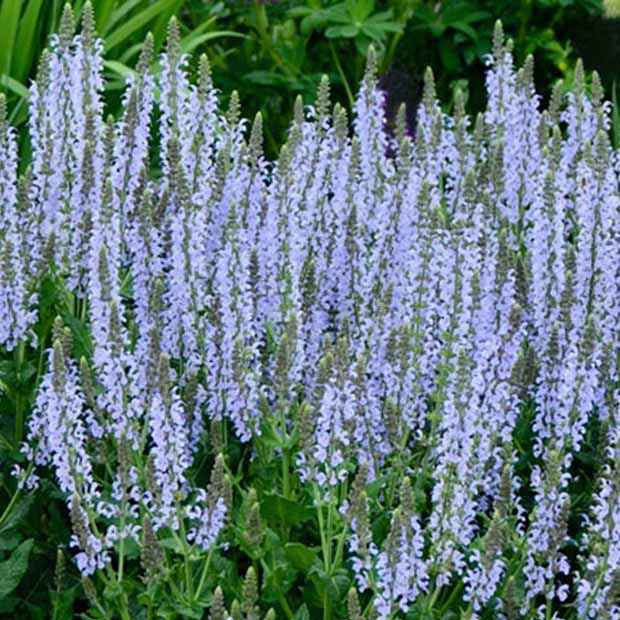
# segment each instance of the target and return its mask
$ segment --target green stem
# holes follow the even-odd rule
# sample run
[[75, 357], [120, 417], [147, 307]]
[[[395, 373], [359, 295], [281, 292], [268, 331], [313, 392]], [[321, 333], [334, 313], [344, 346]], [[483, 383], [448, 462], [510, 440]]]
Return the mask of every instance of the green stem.
[[124, 515], [121, 521], [121, 537], [119, 543], [119, 560], [118, 569], [117, 582], [120, 583], [123, 577], [124, 563], [124, 538], [123, 534], [124, 528]]
[[280, 427], [283, 445], [282, 448], [282, 488], [283, 496], [287, 499], [289, 499], [290, 493], [290, 456], [287, 448], [285, 447], [288, 441], [285, 415], [284, 414], [284, 409], [280, 406]]
[[[319, 491], [315, 484], [315, 500], [317, 507], [320, 534], [325, 571], [328, 576], [331, 575], [331, 534], [332, 512], [332, 503], [328, 505], [327, 526], [327, 531], [323, 514]], [[331, 620], [331, 601], [329, 600], [327, 588], [324, 594], [323, 607], [324, 611], [323, 616], [323, 620]]]
[[329, 565], [329, 560], [328, 545], [326, 536], [324, 519], [322, 510], [322, 506], [320, 500], [319, 493], [315, 485], [315, 499], [317, 510], [319, 525], [319, 529], [324, 565], [326, 573], [329, 573], [330, 566]]
[[[23, 439], [24, 411], [21, 392], [21, 385], [18, 385], [15, 402], [16, 404], [16, 413], [14, 434], [16, 447]], [[20, 379], [21, 384], [21, 376], [25, 353], [25, 342], [21, 341], [18, 346], [16, 353], [17, 375]]]
[[290, 480], [289, 471], [290, 467], [289, 462], [289, 455], [287, 449], [283, 449], [282, 464], [282, 469], [283, 483], [282, 481], [283, 489], [283, 496], [287, 499], [289, 499], [290, 493]]
[[283, 609], [286, 615], [289, 620], [293, 618], [294, 614], [289, 605], [285, 597], [282, 593], [278, 593], [278, 601], [281, 606]]
[[327, 547], [329, 563], [330, 571], [333, 567], [332, 560], [332, 542], [333, 520], [333, 502], [330, 501], [328, 508], [327, 527], [327, 537], [328, 545]]
[[[9, 515], [19, 496], [22, 490], [18, 488], [14, 493], [9, 503], [5, 509], [0, 517], [0, 524], [1, 526]], [[34, 465], [30, 464], [27, 469], [25, 475], [27, 479], [30, 476], [33, 466]]]
[[462, 583], [460, 583], [455, 587], [454, 587], [450, 596], [448, 600], [441, 610], [441, 618], [447, 613], [451, 606], [460, 596], [462, 589]]
[[426, 614], [427, 614], [432, 617], [432, 613], [434, 605], [438, 596], [440, 592], [440, 588], [436, 586], [428, 602], [426, 609]]
[[131, 620], [131, 616], [130, 616], [125, 595], [124, 594], [121, 598], [122, 604], [119, 611], [121, 616], [122, 620]]
[[121, 534], [121, 538], [119, 544], [119, 563], [117, 579], [119, 583], [122, 581], [124, 564], [124, 538]]
[[183, 521], [180, 509], [179, 510], [179, 516], [181, 535], [181, 540], [175, 533], [175, 536], [183, 549], [185, 573], [185, 578], [188, 595], [192, 600], [194, 597], [193, 584], [191, 576], [191, 568], [189, 560], [189, 546], [187, 542], [187, 538]]
[[[282, 593], [278, 593], [278, 602], [282, 607], [288, 619], [291, 619], [295, 616], [289, 605], [285, 597]], [[265, 560], [261, 558], [260, 560], [260, 564], [262, 568], [265, 573], [273, 573], [274, 569], [273, 562], [271, 567], [268, 566]], [[253, 562], [254, 568], [258, 575], [258, 569], [255, 562]]]
[[334, 560], [334, 565], [338, 566], [342, 560], [344, 542], [347, 532], [347, 528], [348, 527], [344, 526], [340, 535], [338, 538]]
[[330, 50], [336, 66], [344, 86], [351, 109], [354, 107], [354, 98], [352, 92], [345, 74], [337, 55], [333, 44], [330, 39], [329, 44]]
[[199, 598], [202, 592], [208, 571], [211, 560], [213, 549], [213, 547], [211, 547], [204, 565], [203, 568], [197, 589], [194, 596], [195, 602]]
[[326, 620], [330, 620], [331, 618], [331, 602], [329, 598], [327, 592], [327, 588], [324, 595], [324, 602], [323, 609], [324, 607], [323, 619]]

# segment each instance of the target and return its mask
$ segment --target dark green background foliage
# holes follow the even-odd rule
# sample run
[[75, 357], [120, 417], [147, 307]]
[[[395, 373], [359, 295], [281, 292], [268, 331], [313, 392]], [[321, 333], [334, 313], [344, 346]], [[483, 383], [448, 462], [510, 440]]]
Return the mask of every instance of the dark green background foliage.
[[[484, 56], [489, 52], [493, 23], [500, 17], [507, 33], [514, 41], [516, 60], [521, 63], [527, 54], [533, 54], [536, 61], [536, 79], [540, 91], [548, 94], [555, 79], [566, 78], [569, 85], [576, 55], [584, 56], [586, 68], [600, 70], [610, 97], [617, 72], [620, 24], [606, 15], [603, 0], [345, 0], [230, 0], [223, 2], [200, 0], [94, 0], [97, 27], [105, 42], [107, 72], [114, 80], [108, 87], [109, 111], [115, 115], [120, 105], [120, 94], [125, 78], [136, 61], [140, 45], [149, 29], [154, 34], [156, 50], [161, 50], [168, 20], [174, 13], [181, 19], [184, 49], [188, 52], [207, 52], [212, 63], [215, 81], [226, 97], [235, 89], [240, 93], [243, 108], [249, 119], [260, 109], [264, 115], [267, 150], [273, 155], [289, 122], [295, 96], [300, 92], [307, 103], [313, 100], [321, 75], [327, 72], [334, 86], [335, 98], [350, 103], [362, 73], [366, 48], [372, 42], [381, 55], [381, 66], [390, 112], [402, 99], [410, 105], [410, 123], [420, 94], [423, 69], [429, 64], [435, 71], [440, 99], [449, 103], [456, 86], [468, 92], [470, 111], [480, 110], [483, 96]], [[58, 27], [63, 0], [0, 0], [0, 83], [10, 97], [11, 121], [23, 129], [26, 119], [26, 90], [48, 36]], [[78, 17], [84, 0], [73, 0], [73, 6]]]

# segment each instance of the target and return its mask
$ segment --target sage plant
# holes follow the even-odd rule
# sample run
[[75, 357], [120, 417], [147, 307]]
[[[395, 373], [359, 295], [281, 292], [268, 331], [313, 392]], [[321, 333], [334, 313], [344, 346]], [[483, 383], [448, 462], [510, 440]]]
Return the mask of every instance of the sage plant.
[[[219, 618], [297, 617], [352, 618], [438, 617], [461, 608], [465, 618], [620, 618], [620, 514], [618, 442], [620, 323], [620, 158], [609, 142], [610, 111], [596, 74], [589, 85], [580, 64], [570, 93], [557, 88], [546, 110], [535, 90], [531, 57], [518, 69], [499, 23], [487, 64], [487, 109], [472, 120], [460, 92], [449, 116], [438, 101], [429, 68], [415, 127], [409, 127], [404, 106], [388, 129], [373, 48], [351, 115], [330, 100], [329, 80], [322, 78], [314, 106], [297, 99], [287, 140], [274, 162], [263, 155], [261, 114], [251, 124], [242, 118], [236, 92], [222, 111], [206, 56], [196, 66], [182, 51], [177, 21], [171, 20], [166, 51], [156, 60], [147, 37], [135, 73], [128, 77], [121, 119], [103, 118], [102, 44], [94, 32], [92, 10], [87, 2], [79, 34], [68, 8], [30, 89], [31, 166], [18, 180], [15, 138], [0, 99], [1, 316], [0, 347], [39, 350], [45, 360], [22, 451], [30, 465], [14, 468], [20, 485], [32, 490], [42, 476], [52, 476], [65, 498], [76, 563], [93, 610], [126, 618], [141, 605], [152, 614]], [[70, 320], [57, 319], [51, 338], [36, 342], [37, 290], [47, 277], [76, 301]], [[79, 360], [73, 338], [76, 322], [87, 330], [91, 343]], [[585, 473], [577, 464], [593, 452], [598, 464]]]

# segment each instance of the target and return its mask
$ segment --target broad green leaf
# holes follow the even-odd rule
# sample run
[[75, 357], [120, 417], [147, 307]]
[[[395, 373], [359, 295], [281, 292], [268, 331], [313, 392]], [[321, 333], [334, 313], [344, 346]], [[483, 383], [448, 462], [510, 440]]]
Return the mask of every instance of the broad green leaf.
[[172, 550], [177, 553], [182, 554], [184, 550], [178, 539], [170, 537], [171, 538], [166, 538], [160, 541], [161, 546]]
[[316, 560], [318, 555], [316, 550], [299, 543], [287, 543], [284, 548], [286, 556], [293, 566], [303, 572], [308, 570]]
[[0, 524], [0, 534], [4, 534], [14, 528], [17, 524], [26, 514], [30, 508], [34, 500], [34, 495], [26, 495], [17, 501], [3, 523]]
[[278, 494], [266, 494], [262, 499], [260, 507], [262, 516], [270, 523], [280, 522], [288, 526], [295, 526], [305, 522], [313, 518], [314, 512], [311, 508], [290, 500]]
[[173, 602], [173, 606], [175, 610], [179, 613], [181, 618], [190, 618], [196, 620], [201, 620], [204, 616], [204, 611], [201, 605], [197, 604], [190, 606], [186, 603], [181, 603]]
[[62, 316], [64, 324], [69, 327], [72, 333], [75, 353], [78, 358], [83, 356], [89, 359], [92, 357], [92, 347], [91, 334], [87, 324], [71, 314], [66, 314]]
[[331, 575], [326, 573], [321, 563], [317, 561], [307, 574], [315, 585], [320, 596], [326, 594], [332, 602], [336, 604], [344, 599], [350, 585], [349, 575], [345, 569], [337, 569]]
[[12, 553], [9, 559], [0, 563], [0, 599], [4, 599], [15, 590], [27, 570], [29, 557], [34, 541], [33, 539], [29, 539], [17, 547]]
[[0, 550], [5, 551], [10, 551], [14, 549], [20, 543], [21, 539], [20, 535], [14, 531], [6, 531], [0, 538]]
[[106, 51], [109, 50], [122, 43], [134, 33], [146, 25], [173, 4], [176, 0], [159, 0], [133, 16], [105, 37], [104, 44]]
[[285, 595], [291, 588], [297, 577], [297, 572], [288, 563], [280, 561], [267, 563], [263, 580], [262, 596], [265, 601], [269, 603], [277, 602], [281, 596]]

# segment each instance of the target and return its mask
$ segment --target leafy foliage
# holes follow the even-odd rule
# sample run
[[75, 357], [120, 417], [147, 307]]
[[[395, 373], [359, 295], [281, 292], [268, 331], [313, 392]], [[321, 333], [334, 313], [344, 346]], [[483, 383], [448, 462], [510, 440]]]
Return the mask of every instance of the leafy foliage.
[[[530, 2], [454, 0], [435, 2], [431, 0], [305, 0], [206, 2], [202, 0], [94, 0], [96, 27], [104, 39], [108, 80], [107, 104], [111, 113], [119, 115], [121, 91], [147, 31], [153, 32], [155, 53], [161, 50], [167, 22], [173, 13], [180, 17], [183, 51], [209, 54], [215, 80], [226, 94], [236, 90], [250, 117], [260, 110], [263, 116], [267, 152], [274, 157], [285, 135], [295, 97], [300, 93], [306, 101], [313, 98], [323, 73], [329, 75], [335, 99], [352, 105], [354, 86], [362, 77], [367, 46], [372, 42], [381, 59], [380, 72], [386, 76], [384, 86], [389, 91], [388, 104], [392, 121], [399, 101], [408, 101], [411, 114], [421, 97], [422, 74], [427, 65], [436, 68], [438, 91], [448, 104], [456, 87], [468, 92], [471, 111], [481, 110], [485, 100], [482, 70], [485, 56], [490, 52], [494, 20], [501, 18], [508, 34], [513, 38], [515, 54], [521, 63], [529, 53], [535, 55], [537, 78], [548, 97], [553, 81], [559, 77], [570, 81], [575, 60], [574, 41], [580, 38], [580, 25], [586, 23], [591, 31], [604, 24], [602, 0], [534, 0]], [[25, 122], [28, 81], [35, 76], [35, 62], [48, 42], [49, 34], [58, 28], [63, 3], [59, 0], [2, 0], [0, 7], [0, 35], [4, 44], [0, 57], [0, 83], [9, 97], [12, 123], [20, 128]], [[603, 79], [610, 94], [615, 75], [600, 57], [591, 68], [604, 64]], [[74, 12], [79, 18], [84, 0], [73, 0]]]

